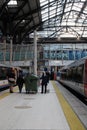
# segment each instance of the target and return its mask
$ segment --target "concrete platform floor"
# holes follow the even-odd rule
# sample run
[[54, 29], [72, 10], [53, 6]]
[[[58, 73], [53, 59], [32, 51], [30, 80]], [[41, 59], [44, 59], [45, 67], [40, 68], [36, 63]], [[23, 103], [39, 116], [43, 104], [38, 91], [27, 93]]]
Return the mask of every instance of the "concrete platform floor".
[[[19, 94], [17, 89], [14, 93], [11, 94], [8, 94], [8, 96], [3, 96], [2, 100], [1, 98], [0, 101], [0, 129], [3, 130], [39, 130], [70, 130], [70, 129], [67, 122], [61, 107], [56, 95], [55, 91], [51, 82], [50, 82], [48, 86], [48, 87], [50, 91], [49, 93], [43, 94], [40, 93], [41, 89], [39, 86], [38, 93], [36, 94], [26, 94], [24, 89], [23, 87], [23, 91], [20, 95], [20, 92]], [[6, 93], [8, 93], [7, 91]]]

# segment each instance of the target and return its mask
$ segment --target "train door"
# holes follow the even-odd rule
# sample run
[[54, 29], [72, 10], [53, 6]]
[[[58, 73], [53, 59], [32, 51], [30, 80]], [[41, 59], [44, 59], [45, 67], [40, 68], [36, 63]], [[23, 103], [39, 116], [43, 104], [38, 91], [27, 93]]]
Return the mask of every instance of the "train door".
[[87, 96], [87, 60], [85, 60], [84, 73], [84, 91], [86, 98]]

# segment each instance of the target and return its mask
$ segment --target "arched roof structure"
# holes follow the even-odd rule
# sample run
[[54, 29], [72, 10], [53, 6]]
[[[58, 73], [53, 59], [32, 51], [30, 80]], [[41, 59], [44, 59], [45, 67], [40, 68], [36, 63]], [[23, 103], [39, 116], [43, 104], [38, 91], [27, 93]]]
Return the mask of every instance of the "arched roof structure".
[[65, 41], [67, 43], [71, 41], [72, 42], [78, 42], [79, 39], [79, 42], [83, 43], [87, 41], [87, 0], [0, 0], [0, 37], [6, 36], [7, 39], [10, 36], [14, 37], [13, 38], [13, 42], [14, 44], [18, 43], [20, 44], [30, 36], [31, 36], [35, 29], [36, 31], [37, 29], [40, 39], [39, 43], [49, 42], [55, 42], [53, 41], [60, 42]]

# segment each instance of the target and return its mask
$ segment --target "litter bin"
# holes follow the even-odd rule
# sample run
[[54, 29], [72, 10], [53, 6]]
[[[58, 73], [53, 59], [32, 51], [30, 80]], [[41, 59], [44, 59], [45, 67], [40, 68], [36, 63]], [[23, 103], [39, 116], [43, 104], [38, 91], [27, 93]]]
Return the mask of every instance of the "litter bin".
[[38, 77], [35, 75], [27, 74], [25, 78], [25, 87], [26, 93], [31, 93], [29, 92], [36, 93], [37, 91], [37, 83]]

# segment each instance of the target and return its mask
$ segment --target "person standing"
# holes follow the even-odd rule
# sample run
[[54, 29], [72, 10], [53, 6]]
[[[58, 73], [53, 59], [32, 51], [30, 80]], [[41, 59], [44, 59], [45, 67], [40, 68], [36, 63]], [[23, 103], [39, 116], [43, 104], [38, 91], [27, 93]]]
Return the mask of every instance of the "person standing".
[[17, 78], [17, 83], [19, 90], [20, 94], [22, 92], [23, 84], [24, 83], [23, 74], [22, 70], [19, 70], [19, 74]]
[[41, 93], [46, 93], [47, 91], [47, 89], [48, 77], [45, 72], [43, 72], [42, 77], [39, 79], [42, 79], [41, 86], [42, 86], [41, 91]]
[[50, 74], [47, 70], [46, 72], [47, 78], [48, 84], [50, 79]]

